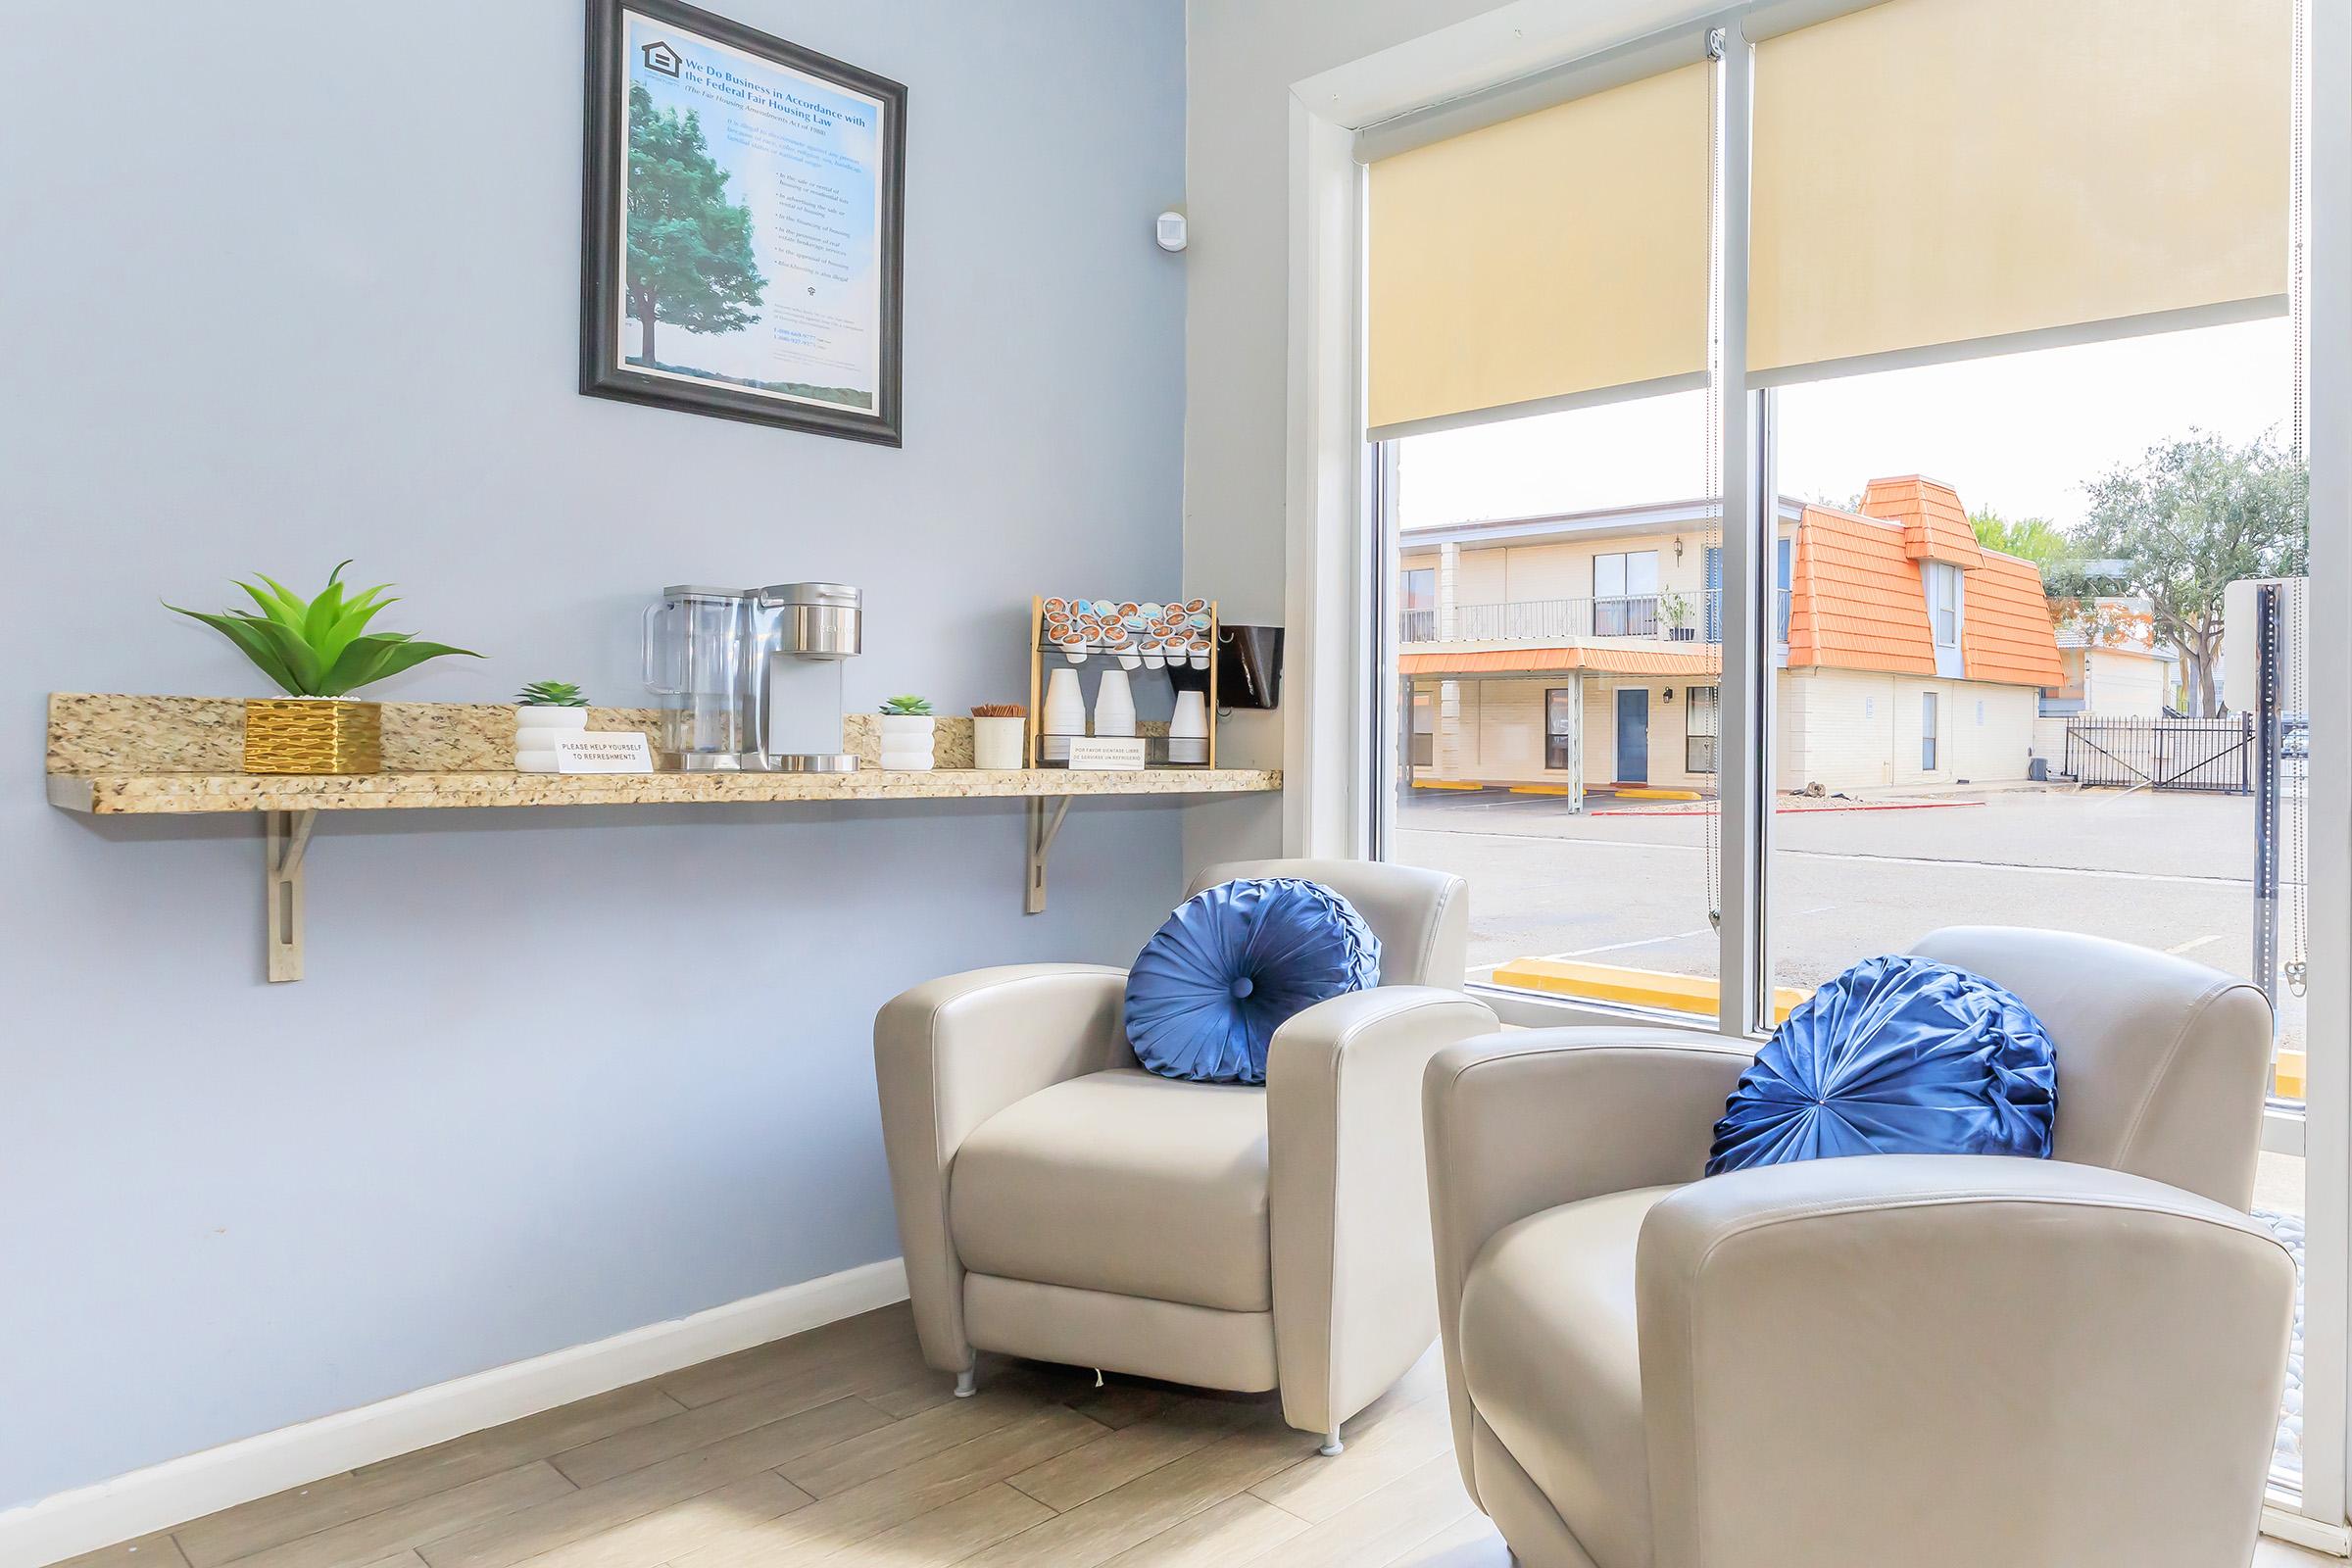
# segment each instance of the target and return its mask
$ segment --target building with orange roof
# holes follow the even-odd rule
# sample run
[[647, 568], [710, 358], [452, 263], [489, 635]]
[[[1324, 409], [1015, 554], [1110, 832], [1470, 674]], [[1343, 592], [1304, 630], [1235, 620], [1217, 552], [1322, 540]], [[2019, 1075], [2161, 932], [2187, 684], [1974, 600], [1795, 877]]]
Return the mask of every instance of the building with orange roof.
[[[1721, 568], [1713, 503], [1690, 502], [1414, 528], [1401, 539], [1401, 665], [1412, 712], [1409, 766], [1415, 785], [1495, 785], [1582, 798], [1590, 791], [1712, 790], [1716, 770]], [[1853, 511], [1781, 497], [1775, 512], [1776, 781], [1781, 788], [1863, 789], [2027, 778], [2044, 689], [2062, 689], [2069, 677], [2034, 564], [1981, 545], [1952, 486], [1916, 475], [1873, 480]]]

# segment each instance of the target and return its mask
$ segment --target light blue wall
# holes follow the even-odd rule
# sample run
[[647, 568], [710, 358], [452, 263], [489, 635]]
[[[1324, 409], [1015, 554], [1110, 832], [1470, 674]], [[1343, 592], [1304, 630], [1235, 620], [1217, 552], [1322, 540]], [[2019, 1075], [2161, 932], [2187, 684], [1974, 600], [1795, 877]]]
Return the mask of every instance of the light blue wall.
[[533, 677], [583, 678], [601, 701], [634, 701], [638, 610], [662, 583], [836, 577], [868, 589], [867, 654], [847, 670], [854, 705], [917, 688], [949, 710], [1023, 695], [1020, 615], [1032, 591], [1145, 593], [1179, 580], [1184, 278], [1148, 227], [1182, 192], [1184, 24], [1179, 0], [721, 0], [720, 11], [909, 84], [904, 452], [583, 398], [575, 393], [582, 21], [575, 0], [214, 6], [16, 6], [0, 55], [0, 333], [13, 365], [0, 388], [0, 702], [13, 747], [0, 810], [0, 1507], [251, 1434], [897, 1253], [873, 1102], [867, 1031], [878, 1004], [922, 977], [987, 962], [1130, 956], [1181, 888], [1176, 808], [1081, 805], [1056, 849], [1051, 912], [1021, 916], [1022, 818], [1013, 805], [445, 813], [327, 820], [310, 851], [308, 980], [262, 983], [257, 821], [83, 818], [42, 805], [38, 741], [51, 689], [254, 695], [257, 677], [216, 638], [156, 603], [226, 604], [228, 575], [259, 568], [311, 584], [344, 555], [408, 593], [386, 623], [493, 652], [486, 665], [426, 667], [383, 695], [483, 700]]

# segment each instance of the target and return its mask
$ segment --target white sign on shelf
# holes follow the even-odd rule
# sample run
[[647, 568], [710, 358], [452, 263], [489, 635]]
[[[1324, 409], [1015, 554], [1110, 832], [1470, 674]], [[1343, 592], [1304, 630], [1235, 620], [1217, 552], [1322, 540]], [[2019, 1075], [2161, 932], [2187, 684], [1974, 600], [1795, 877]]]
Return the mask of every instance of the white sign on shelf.
[[640, 732], [611, 732], [577, 731], [559, 733], [552, 739], [558, 761], [557, 772], [564, 774], [646, 774], [654, 771], [648, 737]]
[[1139, 737], [1071, 737], [1068, 741], [1068, 767], [1072, 770], [1102, 771], [1142, 771], [1146, 765], [1146, 741]]

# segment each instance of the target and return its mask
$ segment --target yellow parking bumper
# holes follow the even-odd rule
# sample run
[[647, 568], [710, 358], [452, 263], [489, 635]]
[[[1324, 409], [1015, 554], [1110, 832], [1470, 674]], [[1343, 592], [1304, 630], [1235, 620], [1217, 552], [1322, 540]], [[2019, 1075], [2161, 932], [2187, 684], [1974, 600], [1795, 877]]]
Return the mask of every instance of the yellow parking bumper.
[[[1716, 978], [1565, 959], [1532, 957], [1512, 960], [1494, 969], [1492, 980], [1497, 985], [1560, 995], [1587, 1001], [1711, 1016], [1719, 1011], [1719, 988]], [[1774, 1022], [1782, 1021], [1810, 992], [1792, 987], [1775, 987], [1773, 993]]]

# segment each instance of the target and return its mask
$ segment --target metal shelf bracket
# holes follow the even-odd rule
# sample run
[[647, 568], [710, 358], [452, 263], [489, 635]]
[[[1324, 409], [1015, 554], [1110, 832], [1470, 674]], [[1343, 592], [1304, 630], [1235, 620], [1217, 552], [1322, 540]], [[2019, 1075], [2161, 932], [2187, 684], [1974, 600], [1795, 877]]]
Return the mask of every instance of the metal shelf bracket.
[[1071, 796], [1036, 797], [1028, 800], [1028, 849], [1024, 913], [1037, 914], [1045, 911], [1048, 860], [1052, 847], [1071, 804]]
[[317, 817], [316, 810], [270, 810], [264, 812], [267, 958], [268, 979], [273, 983], [299, 981], [303, 976], [303, 918], [305, 855]]

